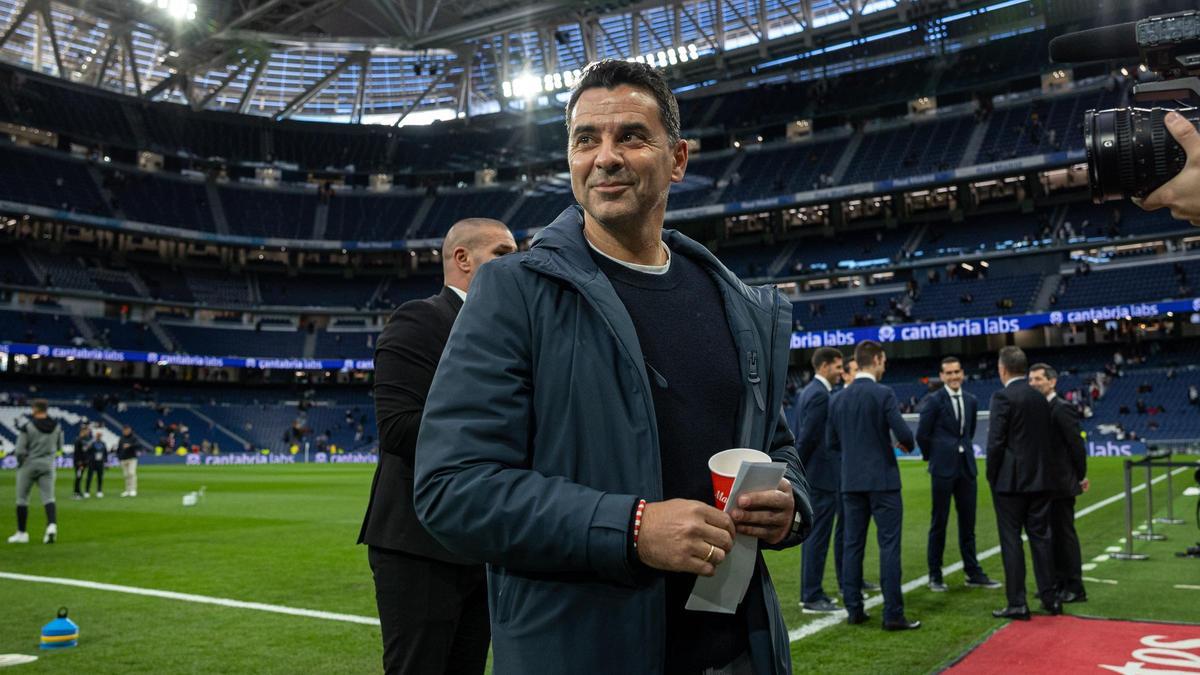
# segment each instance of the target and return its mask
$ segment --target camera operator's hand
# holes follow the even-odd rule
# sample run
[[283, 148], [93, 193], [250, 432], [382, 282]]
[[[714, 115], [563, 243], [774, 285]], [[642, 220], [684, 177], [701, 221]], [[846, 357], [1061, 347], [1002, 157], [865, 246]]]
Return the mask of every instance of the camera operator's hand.
[[1200, 227], [1200, 134], [1194, 126], [1180, 114], [1172, 112], [1165, 116], [1165, 124], [1173, 137], [1186, 152], [1187, 162], [1180, 173], [1142, 200], [1134, 202], [1146, 211], [1151, 211], [1167, 207], [1174, 218], [1188, 221]]

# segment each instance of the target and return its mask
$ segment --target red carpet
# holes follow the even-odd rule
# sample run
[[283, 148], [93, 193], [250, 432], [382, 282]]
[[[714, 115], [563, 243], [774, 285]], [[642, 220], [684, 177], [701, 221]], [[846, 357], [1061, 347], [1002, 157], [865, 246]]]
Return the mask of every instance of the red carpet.
[[1150, 623], [1088, 619], [1067, 616], [1053, 617], [1036, 616], [1029, 622], [1015, 621], [999, 630], [946, 671], [955, 675], [1014, 673], [1044, 673], [1055, 675], [1110, 673], [1200, 673], [1200, 626], [1187, 624]]

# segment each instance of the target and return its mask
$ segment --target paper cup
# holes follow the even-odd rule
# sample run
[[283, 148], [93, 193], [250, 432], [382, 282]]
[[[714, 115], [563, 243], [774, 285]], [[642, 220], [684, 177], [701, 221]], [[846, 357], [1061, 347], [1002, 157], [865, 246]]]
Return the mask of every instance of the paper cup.
[[742, 448], [724, 450], [712, 456], [709, 461], [709, 465], [713, 487], [716, 508], [725, 510], [736, 477], [742, 463], [748, 462], [771, 463], [771, 457], [765, 453], [754, 449]]

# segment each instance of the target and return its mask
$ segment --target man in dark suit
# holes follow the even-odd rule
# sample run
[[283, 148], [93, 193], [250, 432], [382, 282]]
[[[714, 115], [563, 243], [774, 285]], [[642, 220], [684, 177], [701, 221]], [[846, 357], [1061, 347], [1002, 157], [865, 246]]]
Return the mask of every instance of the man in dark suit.
[[894, 391], [878, 383], [886, 369], [886, 355], [878, 342], [864, 341], [857, 346], [855, 356], [859, 370], [853, 382], [830, 402], [827, 444], [830, 450], [842, 454], [841, 473], [843, 510], [845, 519], [842, 588], [849, 624], [862, 624], [870, 618], [864, 611], [862, 592], [863, 558], [869, 521], [875, 519], [881, 562], [881, 583], [884, 599], [883, 629], [888, 630], [919, 629], [920, 621], [910, 621], [904, 616], [901, 583], [901, 547], [902, 509], [900, 473], [889, 432], [894, 435], [903, 452], [911, 452], [915, 445], [912, 432], [902, 418]]
[[441, 673], [483, 673], [490, 639], [484, 566], [451, 554], [425, 531], [416, 517], [413, 502], [413, 471], [416, 443], [426, 397], [452, 327], [477, 269], [490, 259], [516, 251], [515, 239], [503, 223], [488, 219], [468, 219], [454, 224], [444, 239], [442, 257], [445, 286], [438, 295], [405, 303], [393, 313], [377, 342], [375, 398], [380, 440], [380, 456], [358, 542], [369, 545], [368, 558], [374, 578], [384, 646], [383, 662], [386, 673], [422, 674]]
[[992, 613], [998, 618], [1029, 620], [1030, 614], [1026, 601], [1025, 576], [1025, 558], [1021, 535], [1023, 529], [1029, 539], [1038, 594], [1044, 609], [1051, 614], [1061, 614], [1061, 607], [1054, 590], [1054, 559], [1050, 525], [1051, 497], [1065, 488], [1066, 476], [1056, 475], [1050, 403], [1026, 381], [1028, 361], [1023, 351], [1016, 346], [1006, 346], [999, 353], [998, 372], [1004, 387], [993, 395], [990, 407], [990, 425], [986, 464], [988, 481], [992, 489], [1005, 575], [1007, 606]]
[[1081, 417], [1076, 408], [1056, 395], [1057, 371], [1043, 362], [1030, 367], [1029, 384], [1046, 397], [1051, 406], [1051, 419], [1053, 426], [1053, 445], [1058, 451], [1058, 471], [1068, 473], [1067, 490], [1054, 496], [1051, 507], [1051, 532], [1054, 551], [1056, 588], [1058, 599], [1064, 603], [1086, 602], [1087, 596], [1082, 581], [1081, 554], [1078, 536], [1074, 526], [1074, 511], [1076, 497], [1088, 489], [1089, 483], [1086, 477], [1087, 452], [1080, 421]]
[[840, 380], [844, 357], [838, 349], [824, 347], [816, 350], [811, 361], [815, 376], [801, 393], [797, 405], [797, 450], [809, 484], [809, 495], [813, 510], [812, 530], [803, 545], [801, 602], [804, 613], [826, 613], [838, 611], [838, 607], [824, 591], [822, 584], [831, 532], [834, 538], [834, 557], [840, 588], [843, 545], [843, 522], [840, 505], [841, 456], [831, 453], [826, 444], [826, 434], [830, 396], [834, 381]]
[[916, 437], [923, 459], [928, 463], [932, 492], [932, 512], [927, 551], [930, 591], [946, 592], [942, 569], [946, 532], [952, 498], [957, 512], [959, 548], [969, 587], [997, 588], [1001, 585], [987, 576], [980, 566], [976, 555], [975, 528], [977, 496], [977, 470], [973, 446], [977, 421], [978, 403], [975, 397], [962, 389], [964, 374], [961, 362], [955, 357], [947, 357], [941, 362], [940, 379], [944, 386], [926, 397], [921, 405]]

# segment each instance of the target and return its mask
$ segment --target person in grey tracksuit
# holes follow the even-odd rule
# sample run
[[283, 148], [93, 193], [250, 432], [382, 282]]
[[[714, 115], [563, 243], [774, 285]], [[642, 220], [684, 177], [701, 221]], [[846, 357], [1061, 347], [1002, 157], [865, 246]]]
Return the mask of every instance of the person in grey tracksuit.
[[48, 521], [43, 543], [53, 543], [57, 536], [55, 492], [55, 456], [63, 450], [63, 427], [48, 414], [48, 403], [43, 398], [32, 401], [32, 417], [20, 430], [15, 452], [18, 463], [16, 496], [17, 532], [8, 539], [8, 543], [28, 543], [27, 523], [28, 515], [28, 500], [33, 484], [37, 483]]

